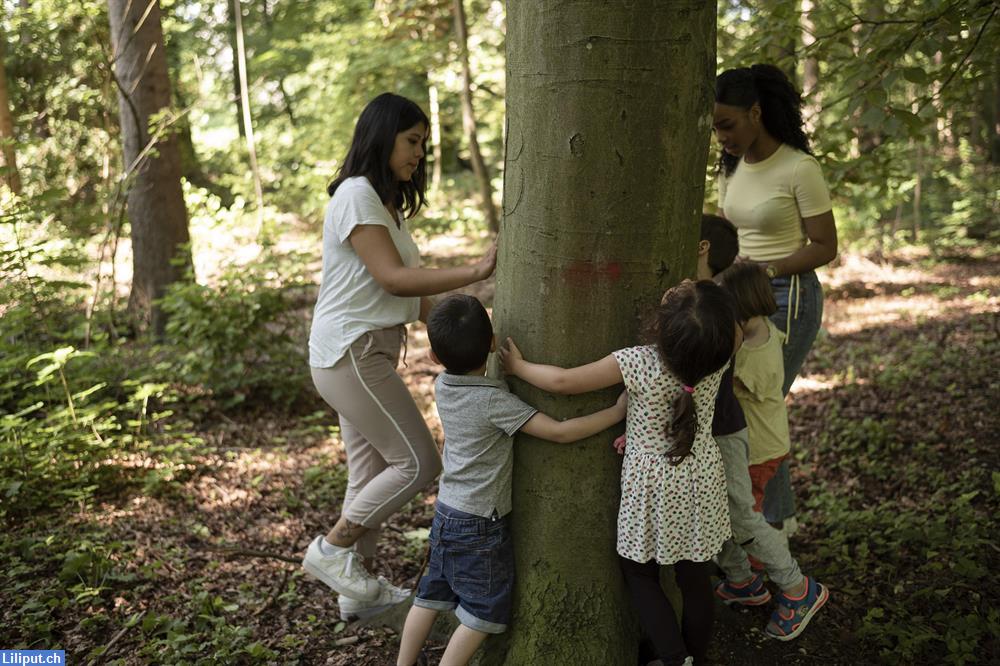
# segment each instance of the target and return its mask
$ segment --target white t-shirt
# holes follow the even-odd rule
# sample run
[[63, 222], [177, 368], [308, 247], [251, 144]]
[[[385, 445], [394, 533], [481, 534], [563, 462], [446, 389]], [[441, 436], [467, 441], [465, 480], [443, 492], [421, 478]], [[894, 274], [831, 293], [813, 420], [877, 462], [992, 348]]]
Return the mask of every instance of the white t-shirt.
[[738, 228], [740, 253], [755, 261], [773, 261], [789, 256], [807, 243], [802, 219], [831, 211], [830, 197], [819, 165], [815, 158], [786, 144], [781, 144], [777, 150], [766, 159], [755, 163], [747, 163], [741, 159], [730, 177], [721, 176], [719, 180], [719, 202], [725, 216]]
[[412, 322], [419, 317], [420, 297], [401, 297], [390, 294], [377, 283], [351, 245], [349, 236], [355, 227], [361, 225], [385, 226], [406, 267], [418, 267], [420, 262], [419, 251], [402, 217], [398, 228], [373, 187], [365, 177], [353, 177], [342, 182], [327, 205], [323, 227], [322, 280], [314, 311], [309, 340], [309, 362], [311, 367], [322, 368], [331, 367], [339, 361], [353, 342], [366, 332]]

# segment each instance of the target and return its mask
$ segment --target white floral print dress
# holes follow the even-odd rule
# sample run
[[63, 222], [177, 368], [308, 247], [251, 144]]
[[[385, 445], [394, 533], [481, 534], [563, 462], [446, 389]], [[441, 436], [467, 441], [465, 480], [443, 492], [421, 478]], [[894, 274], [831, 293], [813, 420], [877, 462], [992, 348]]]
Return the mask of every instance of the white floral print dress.
[[626, 423], [626, 448], [621, 479], [621, 499], [617, 530], [617, 552], [623, 557], [641, 563], [654, 559], [661, 564], [671, 564], [680, 560], [707, 561], [719, 552], [724, 541], [731, 536], [724, 469], [720, 453], [711, 432], [716, 397], [725, 366], [696, 384], [694, 396], [698, 425], [691, 455], [673, 466], [665, 453], [674, 445], [665, 432], [673, 417], [673, 404], [683, 385], [664, 365], [654, 345], [627, 348], [614, 352], [629, 393]]

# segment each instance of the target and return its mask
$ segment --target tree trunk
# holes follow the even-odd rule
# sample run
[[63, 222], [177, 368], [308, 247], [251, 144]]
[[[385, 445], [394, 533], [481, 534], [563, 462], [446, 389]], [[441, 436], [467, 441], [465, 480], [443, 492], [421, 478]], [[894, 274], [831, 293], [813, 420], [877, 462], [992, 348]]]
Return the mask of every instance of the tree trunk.
[[432, 173], [430, 189], [437, 192], [440, 188], [442, 173], [442, 167], [441, 162], [442, 158], [440, 113], [438, 95], [438, 88], [434, 83], [430, 83], [428, 88], [431, 126], [430, 130], [432, 149]]
[[[190, 265], [190, 251], [181, 247], [189, 242], [186, 210], [180, 181], [181, 167], [176, 135], [171, 131], [151, 137], [149, 126], [151, 117], [170, 106], [171, 95], [158, 0], [152, 3], [148, 14], [144, 14], [147, 3], [124, 0], [109, 0], [109, 17], [119, 91], [119, 103], [125, 168], [133, 170], [127, 205], [130, 222], [133, 257], [133, 276], [129, 307], [141, 330], [151, 326], [155, 334], [162, 335], [165, 319], [153, 300], [161, 297], [169, 284], [182, 278], [186, 267], [171, 265], [175, 257]], [[156, 150], [148, 151], [151, 140]]]
[[479, 185], [483, 211], [490, 230], [495, 233], [499, 228], [497, 212], [493, 200], [489, 172], [481, 153], [477, 137], [475, 113], [472, 101], [471, 78], [467, 44], [467, 25], [464, 7], [464, 0], [454, 0], [455, 25], [462, 72], [461, 96], [463, 113], [463, 127], [468, 140], [471, 160], [475, 176]]
[[16, 141], [7, 85], [5, 62], [5, 35], [0, 29], [0, 144], [2, 148], [0, 152], [0, 178], [14, 194], [21, 194], [21, 181], [17, 166], [15, 145]]
[[235, 2], [240, 0], [227, 0], [227, 6], [229, 17], [228, 34], [232, 55], [233, 97], [239, 135], [241, 139], [245, 138], [246, 132], [243, 110], [239, 65], [239, 50], [236, 23], [237, 19]]
[[[803, 58], [802, 94], [804, 103], [804, 116], [806, 127], [810, 134], [815, 131], [821, 108], [821, 100], [819, 90], [819, 61], [815, 55], [808, 55]], [[800, 25], [801, 29], [801, 39], [803, 50], [811, 47], [815, 42], [815, 26], [812, 16], [814, 9], [814, 0], [802, 0]]]
[[238, 80], [240, 89], [241, 115], [243, 121], [244, 135], [254, 184], [257, 208], [258, 224], [258, 237], [262, 239], [265, 234], [263, 219], [263, 199], [262, 186], [256, 151], [249, 97], [247, 71], [247, 64], [240, 0], [232, 0], [231, 5], [235, 24], [236, 38], [236, 49], [234, 57], [238, 67]]
[[994, 62], [994, 73], [990, 81], [992, 85], [992, 121], [989, 125], [988, 135], [989, 139], [990, 160], [993, 165], [1000, 166], [1000, 63]]
[[920, 230], [922, 226], [922, 186], [923, 150], [922, 145], [918, 145], [916, 150], [915, 169], [915, 184], [913, 192], [913, 211], [911, 235], [911, 239], [913, 243], [917, 243], [919, 239]]
[[[502, 238], [494, 313], [499, 340], [512, 335], [530, 360], [570, 367], [597, 359], [615, 350], [640, 343], [640, 323], [668, 287], [694, 274], [714, 90], [716, 3], [646, 0], [624, 3], [511, 0], [507, 16], [507, 133]], [[558, 445], [519, 435], [515, 447], [513, 528], [517, 563], [516, 605], [510, 634], [486, 644], [486, 664], [635, 664], [637, 634], [621, 577], [615, 548], [621, 462], [611, 449], [612, 431], [577, 444]], [[512, 379], [515, 392], [556, 419], [586, 413], [612, 403], [621, 387], [577, 397], [556, 397]]]

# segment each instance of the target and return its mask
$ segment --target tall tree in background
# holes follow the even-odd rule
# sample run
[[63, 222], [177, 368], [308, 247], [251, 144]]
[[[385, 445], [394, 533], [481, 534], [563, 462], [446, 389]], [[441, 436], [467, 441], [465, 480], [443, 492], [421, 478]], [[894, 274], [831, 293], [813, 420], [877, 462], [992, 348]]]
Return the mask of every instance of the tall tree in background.
[[176, 136], [172, 131], [150, 131], [152, 121], [170, 106], [171, 95], [158, 0], [149, 3], [126, 0], [109, 0], [109, 16], [117, 82], [119, 86], [119, 105], [125, 169], [129, 175], [128, 207], [133, 255], [133, 275], [129, 306], [141, 329], [149, 325], [157, 335], [162, 334], [166, 319], [153, 301], [163, 295], [167, 285], [181, 278], [185, 268], [174, 263], [177, 257], [187, 264], [191, 261], [189, 251], [181, 247], [189, 242], [186, 209], [180, 182], [181, 163]]
[[243, 89], [241, 85], [239, 59], [240, 55], [237, 15], [239, 11], [238, 0], [227, 0], [227, 13], [229, 20], [227, 27], [227, 34], [229, 39], [232, 56], [232, 77], [234, 110], [237, 118], [237, 125], [240, 138], [245, 138], [246, 131], [243, 110]]
[[17, 167], [15, 145], [14, 128], [9, 99], [5, 65], [5, 56], [6, 40], [4, 32], [0, 29], [0, 147], [3, 147], [0, 151], [0, 170], [0, 179], [17, 195], [21, 190], [21, 181]]
[[491, 231], [496, 232], [499, 228], [497, 212], [493, 202], [492, 187], [488, 170], [481, 153], [477, 136], [477, 124], [472, 100], [471, 79], [472, 79], [468, 53], [468, 30], [463, 0], [454, 0], [454, 15], [456, 32], [462, 75], [461, 91], [463, 126], [469, 145], [470, 155], [473, 168], [479, 186], [484, 216]]
[[[616, 349], [639, 343], [640, 321], [670, 285], [693, 275], [704, 182], [715, 78], [715, 4], [642, 0], [611, 5], [596, 0], [566, 4], [530, 0], [507, 3], [507, 133], [502, 236], [494, 314], [500, 339], [511, 335], [530, 360], [570, 367], [594, 360]], [[517, 561], [516, 606], [510, 634], [487, 645], [486, 664], [635, 664], [635, 635], [615, 550], [620, 464], [610, 445], [610, 432], [581, 443], [561, 446], [519, 435], [515, 450], [513, 529]], [[614, 400], [617, 390], [575, 397], [557, 397], [517, 382], [513, 388], [531, 404], [558, 418], [589, 412]]]

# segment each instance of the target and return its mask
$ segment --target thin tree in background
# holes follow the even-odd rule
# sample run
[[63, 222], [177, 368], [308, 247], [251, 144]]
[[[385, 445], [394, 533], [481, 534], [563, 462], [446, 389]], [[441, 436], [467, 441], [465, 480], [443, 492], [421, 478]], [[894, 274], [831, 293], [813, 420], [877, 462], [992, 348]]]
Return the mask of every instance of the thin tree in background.
[[229, 16], [228, 35], [232, 57], [232, 79], [233, 99], [238, 131], [240, 138], [245, 138], [245, 123], [243, 115], [243, 88], [241, 84], [240, 74], [238, 61], [240, 48], [238, 42], [237, 15], [241, 12], [236, 0], [229, 0], [226, 5]]
[[[530, 360], [570, 367], [593, 361], [617, 349], [640, 343], [640, 321], [667, 288], [694, 273], [715, 81], [715, 3], [668, 3], [652, 0], [613, 4], [595, 0], [562, 4], [511, 0], [507, 6], [507, 131], [502, 232], [494, 312], [499, 340], [511, 335]], [[637, 640], [615, 550], [621, 463], [610, 446], [614, 433], [608, 432], [575, 445], [556, 445], [518, 434], [513, 472], [514, 540], [517, 566], [514, 616], [508, 636], [487, 643], [482, 664], [527, 664], [635, 665]], [[586, 413], [614, 402], [617, 390], [579, 396], [554, 396], [511, 379], [513, 389], [529, 403], [558, 418]]]
[[430, 188], [435, 191], [440, 189], [442, 173], [442, 167], [441, 163], [442, 157], [440, 116], [440, 112], [437, 86], [432, 82], [428, 86], [431, 127], [430, 129], [432, 149], [432, 174]]
[[483, 211], [490, 230], [495, 233], [499, 230], [498, 216], [494, 204], [489, 172], [481, 153], [477, 137], [476, 128], [477, 124], [472, 100], [471, 81], [471, 72], [468, 53], [468, 34], [464, 0], [454, 0], [454, 18], [462, 72], [461, 96], [463, 113], [463, 126], [469, 145], [470, 155], [474, 173], [479, 185]]
[[[811, 134], [816, 128], [816, 123], [821, 106], [819, 87], [819, 62], [815, 55], [809, 54], [802, 59], [802, 84], [801, 89], [804, 102], [804, 117], [807, 129]], [[802, 0], [800, 22], [802, 51], [808, 53], [815, 43], [815, 25], [811, 15], [814, 10], [814, 0]]]
[[258, 234], [263, 234], [263, 197], [261, 181], [257, 158], [251, 112], [249, 103], [247, 69], [244, 36], [242, 24], [242, 13], [239, 0], [232, 0], [232, 5], [236, 35], [236, 50], [234, 60], [238, 66], [242, 122], [254, 184], [257, 207], [258, 221]]
[[181, 163], [176, 136], [162, 124], [151, 133], [151, 122], [170, 105], [171, 93], [158, 0], [139, 2], [128, 0], [109, 0], [109, 16], [119, 101], [125, 172], [130, 179], [127, 207], [130, 222], [133, 259], [133, 274], [129, 308], [141, 330], [150, 326], [156, 335], [162, 335], [166, 319], [155, 301], [164, 295], [167, 286], [183, 277], [186, 267], [191, 263], [187, 217], [181, 182]]
[[2, 148], [0, 155], [3, 159], [0, 163], [0, 177], [12, 192], [18, 195], [21, 191], [21, 181], [17, 166], [15, 144], [14, 128], [8, 91], [5, 64], [5, 53], [6, 41], [4, 33], [0, 29], [0, 144]]

